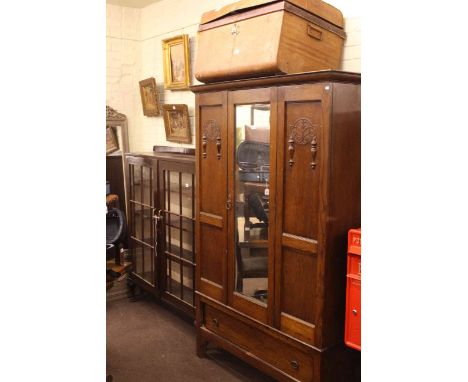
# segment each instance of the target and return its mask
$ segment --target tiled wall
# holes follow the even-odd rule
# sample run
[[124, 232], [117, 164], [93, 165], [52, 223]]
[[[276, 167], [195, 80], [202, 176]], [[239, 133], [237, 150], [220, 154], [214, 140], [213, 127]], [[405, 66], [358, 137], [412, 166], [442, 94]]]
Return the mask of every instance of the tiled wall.
[[[182, 103], [188, 105], [192, 132], [194, 135], [194, 110], [195, 96], [189, 91], [165, 91], [163, 87], [163, 67], [162, 40], [182, 34], [189, 34], [192, 76], [192, 84], [198, 83], [193, 76], [193, 65], [196, 52], [196, 33], [202, 13], [234, 2], [234, 0], [177, 0], [162, 0], [141, 9], [136, 9], [107, 5], [107, 104], [126, 114], [129, 120], [130, 151], [151, 151], [154, 144], [163, 145], [195, 147], [193, 145], [179, 144], [166, 141], [163, 117], [145, 117], [142, 112], [138, 81], [150, 77], [155, 77], [161, 103]], [[343, 57], [342, 70], [360, 72], [360, 19], [358, 11], [351, 1], [336, 0], [328, 2], [341, 10], [345, 17], [345, 28], [347, 35]]]
[[345, 43], [343, 52], [342, 65], [341, 69], [346, 71], [357, 72], [361, 73], [361, 22], [360, 17], [352, 17], [350, 18], [345, 18], [345, 29], [347, 36]]
[[[182, 34], [189, 34], [192, 84], [200, 83], [193, 76], [194, 59], [196, 52], [196, 35], [201, 14], [207, 11], [234, 2], [230, 0], [206, 0], [202, 1], [184, 0], [173, 1], [169, 0], [164, 0], [153, 4], [143, 9], [141, 15], [142, 69], [141, 74], [142, 78], [155, 77], [161, 103], [180, 103], [188, 105], [192, 135], [194, 135], [195, 125], [194, 111], [195, 97], [191, 91], [176, 91], [164, 90], [163, 83], [163, 65], [162, 40]], [[179, 144], [165, 141], [165, 135], [164, 122], [162, 117], [143, 117], [140, 132], [143, 139], [141, 148], [145, 150], [151, 150], [154, 144], [190, 147], [194, 147], [195, 140], [192, 136], [192, 144]]]
[[132, 151], [141, 144], [142, 138], [140, 132], [142, 110], [139, 91], [139, 85], [141, 66], [140, 9], [116, 6], [107, 4], [106, 42], [107, 48], [107, 71], [106, 104], [127, 116], [129, 128], [129, 138], [130, 150]]

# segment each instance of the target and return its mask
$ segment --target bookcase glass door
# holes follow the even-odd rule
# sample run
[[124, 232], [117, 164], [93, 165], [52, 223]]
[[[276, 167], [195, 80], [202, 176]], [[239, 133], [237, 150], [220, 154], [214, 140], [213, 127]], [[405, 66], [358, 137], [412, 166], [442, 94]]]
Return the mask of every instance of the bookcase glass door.
[[194, 292], [195, 288], [194, 281], [195, 272], [194, 239], [195, 224], [194, 191], [195, 174], [191, 172], [185, 172], [183, 168], [176, 168], [179, 166], [165, 167], [162, 163], [160, 172], [163, 194], [162, 213], [162, 236], [164, 241], [162, 246], [163, 250], [163, 262], [166, 272], [164, 293], [181, 302], [191, 308], [194, 306]]
[[133, 254], [133, 273], [144, 281], [152, 286], [156, 286], [156, 265], [154, 253], [154, 229], [153, 218], [155, 210], [153, 194], [155, 190], [155, 172], [151, 164], [144, 161], [138, 161], [134, 163], [129, 161], [130, 196], [129, 194], [130, 218], [131, 223], [129, 235], [130, 241], [130, 248]]

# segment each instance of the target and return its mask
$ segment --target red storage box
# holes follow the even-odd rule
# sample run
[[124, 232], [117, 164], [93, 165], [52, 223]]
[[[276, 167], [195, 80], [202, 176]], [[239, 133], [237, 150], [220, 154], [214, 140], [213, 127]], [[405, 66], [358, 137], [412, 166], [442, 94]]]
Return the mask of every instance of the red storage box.
[[345, 322], [345, 342], [347, 346], [360, 351], [361, 349], [361, 229], [351, 229], [348, 234], [348, 246], [347, 279], [346, 313]]

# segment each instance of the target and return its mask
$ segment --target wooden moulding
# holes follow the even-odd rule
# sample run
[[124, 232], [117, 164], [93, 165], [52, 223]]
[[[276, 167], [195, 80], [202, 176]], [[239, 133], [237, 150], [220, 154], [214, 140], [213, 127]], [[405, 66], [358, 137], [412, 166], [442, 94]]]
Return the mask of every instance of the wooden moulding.
[[160, 146], [156, 145], [154, 146], [153, 147], [153, 152], [158, 153], [169, 153], [180, 154], [191, 155], [195, 155], [195, 149], [193, 148], [178, 147], [168, 146]]
[[345, 83], [361, 84], [361, 74], [358, 73], [334, 70], [322, 70], [320, 71], [316, 71], [293, 74], [260, 77], [252, 79], [242, 79], [231, 81], [224, 81], [200, 85], [196, 85], [189, 88], [192, 92], [197, 93], [230, 89], [235, 90], [239, 89], [259, 87], [288, 85], [309, 83], [322, 82], [333, 82], [337, 81]]
[[216, 216], [216, 215], [203, 212], [200, 212], [200, 216], [199, 219], [201, 223], [209, 224], [219, 228], [223, 228], [223, 221], [222, 217]]

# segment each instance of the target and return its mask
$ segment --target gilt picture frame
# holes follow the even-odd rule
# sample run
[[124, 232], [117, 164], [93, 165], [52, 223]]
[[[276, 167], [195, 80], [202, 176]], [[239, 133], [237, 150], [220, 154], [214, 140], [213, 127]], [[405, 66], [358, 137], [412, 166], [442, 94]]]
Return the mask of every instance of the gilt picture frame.
[[113, 128], [107, 125], [106, 130], [106, 154], [109, 154], [118, 150], [119, 150], [119, 146]]
[[187, 34], [166, 39], [162, 41], [163, 49], [164, 79], [164, 88], [170, 90], [181, 90], [188, 89], [191, 82], [190, 59], [189, 38]]
[[139, 82], [140, 88], [140, 92], [143, 110], [143, 114], [146, 116], [156, 116], [160, 115], [159, 98], [156, 86], [156, 81], [154, 77], [151, 77], [146, 79]]
[[182, 143], [192, 143], [192, 138], [191, 134], [189, 118], [188, 109], [187, 105], [183, 104], [167, 104], [163, 106], [163, 111], [164, 121], [166, 136], [167, 141]]

